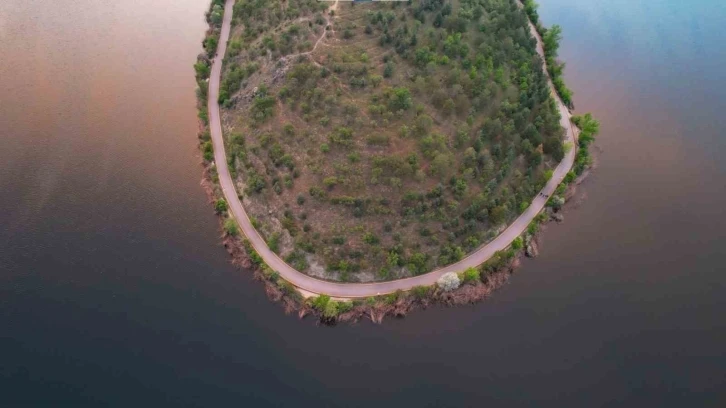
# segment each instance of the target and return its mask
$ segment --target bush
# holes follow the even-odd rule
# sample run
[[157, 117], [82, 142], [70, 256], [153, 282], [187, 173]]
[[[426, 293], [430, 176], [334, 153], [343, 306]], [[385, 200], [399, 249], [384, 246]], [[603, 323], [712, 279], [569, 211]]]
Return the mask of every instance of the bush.
[[550, 201], [551, 206], [554, 210], [558, 210], [562, 208], [562, 207], [565, 203], [565, 199], [562, 197], [558, 196], [554, 196]]
[[204, 160], [208, 162], [210, 162], [214, 160], [214, 155], [212, 141], [208, 141], [204, 143], [202, 147]]
[[366, 244], [372, 245], [376, 245], [380, 242], [380, 238], [369, 232], [364, 235], [363, 240]]
[[326, 197], [326, 192], [322, 189], [321, 188], [316, 186], [313, 186], [309, 188], [309, 194], [313, 197], [317, 198], [322, 199]]
[[220, 199], [215, 202], [215, 209], [216, 213], [221, 214], [227, 211], [228, 207], [226, 200], [222, 199]]
[[406, 110], [410, 108], [413, 103], [411, 95], [409, 89], [404, 87], [399, 87], [393, 89], [389, 98], [389, 108], [395, 111], [402, 110]]
[[331, 300], [329, 296], [327, 295], [321, 295], [317, 297], [316, 297], [311, 300], [311, 303], [312, 307], [319, 311], [320, 311], [324, 310], [327, 305]]
[[229, 218], [225, 221], [224, 226], [224, 230], [227, 235], [235, 237], [239, 234], [239, 231], [238, 226], [235, 220], [231, 218]]
[[253, 119], [257, 122], [263, 122], [274, 115], [275, 98], [272, 96], [259, 96], [254, 99], [251, 109]]
[[431, 287], [427, 286], [417, 286], [411, 289], [411, 294], [417, 299], [423, 299], [427, 297], [430, 293], [431, 291]]
[[393, 64], [389, 62], [390, 63], [386, 63], [384, 68], [383, 75], [386, 78], [390, 78], [393, 76], [394, 70]]
[[338, 181], [337, 177], [333, 176], [329, 177], [326, 177], [323, 181], [323, 183], [329, 190], [332, 189], [338, 184]]
[[267, 241], [267, 245], [273, 252], [278, 253], [279, 249], [280, 233], [276, 232], [271, 235]]
[[471, 267], [465, 270], [461, 275], [462, 275], [461, 280], [465, 283], [476, 281], [480, 280], [480, 273], [478, 269]]
[[512, 249], [517, 250], [521, 249], [523, 246], [523, 241], [522, 237], [518, 237], [511, 243]]

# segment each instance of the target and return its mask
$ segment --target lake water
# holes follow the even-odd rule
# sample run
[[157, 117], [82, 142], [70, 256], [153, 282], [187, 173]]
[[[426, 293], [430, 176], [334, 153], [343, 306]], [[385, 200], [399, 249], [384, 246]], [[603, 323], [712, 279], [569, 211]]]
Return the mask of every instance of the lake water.
[[565, 223], [548, 227], [539, 259], [525, 262], [509, 283], [486, 302], [467, 307], [435, 308], [377, 326], [368, 323], [330, 328], [285, 315], [248, 273], [231, 267], [219, 240], [218, 222], [200, 186], [201, 169], [196, 137], [193, 65], [205, 27], [203, 16], [208, 0], [99, 1], [1, 0], [0, 9], [0, 406], [362, 406], [722, 406], [726, 398], [726, 270], [723, 266], [726, 196], [726, 46], [726, 5], [719, 0], [543, 0], [539, 12], [546, 24], [562, 24], [565, 37], [560, 51], [579, 112], [591, 111], [602, 123], [598, 168], [580, 189], [588, 198], [567, 214]]

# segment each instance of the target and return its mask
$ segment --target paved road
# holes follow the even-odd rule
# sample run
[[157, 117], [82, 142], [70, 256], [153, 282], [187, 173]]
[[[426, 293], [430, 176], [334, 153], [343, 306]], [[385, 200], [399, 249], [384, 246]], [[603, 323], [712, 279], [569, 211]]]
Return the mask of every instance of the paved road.
[[[294, 285], [309, 292], [344, 298], [366, 297], [390, 293], [400, 290], [407, 290], [420, 285], [432, 285], [443, 275], [448, 272], [460, 272], [469, 267], [476, 267], [489, 259], [495, 252], [507, 248], [513, 240], [522, 234], [534, 218], [545, 207], [546, 199], [538, 195], [524, 213], [519, 216], [509, 227], [493, 240], [457, 263], [419, 276], [386, 282], [370, 283], [337, 283], [316, 279], [296, 270], [287, 264], [268, 248], [264, 240], [253, 227], [247, 214], [237, 195], [228, 167], [221, 127], [218, 100], [222, 63], [229, 35], [234, 0], [227, 0], [217, 56], [213, 62], [209, 86], [208, 104], [211, 135], [213, 141], [215, 161], [218, 171], [220, 184], [232, 214], [239, 224], [242, 231], [255, 249], [270, 267], [279, 272], [280, 276]], [[573, 165], [575, 156], [575, 129], [571, 124], [569, 111], [556, 94], [550, 80], [550, 86], [561, 114], [561, 125], [566, 131], [566, 138], [573, 146], [555, 170], [553, 176], [542, 190], [544, 194], [551, 195]], [[538, 41], [538, 52], [543, 56], [541, 39], [537, 36], [534, 27], [529, 25]]]

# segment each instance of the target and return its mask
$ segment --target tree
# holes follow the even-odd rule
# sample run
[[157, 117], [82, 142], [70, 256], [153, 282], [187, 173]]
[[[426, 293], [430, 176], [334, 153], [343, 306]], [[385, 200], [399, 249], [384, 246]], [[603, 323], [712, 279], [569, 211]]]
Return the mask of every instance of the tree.
[[551, 204], [551, 205], [554, 210], [559, 210], [565, 203], [565, 199], [559, 196], [555, 196], [550, 200]]
[[194, 66], [197, 78], [200, 79], [206, 79], [209, 77], [211, 69], [209, 65], [204, 61], [198, 61]]
[[434, 55], [428, 47], [421, 47], [416, 50], [415, 57], [415, 61], [416, 65], [420, 68], [424, 68], [427, 64], [433, 60]]
[[395, 111], [401, 110], [405, 110], [409, 109], [412, 105], [412, 98], [409, 89], [405, 87], [398, 87], [393, 89], [389, 98], [389, 108]]
[[500, 205], [496, 207], [491, 211], [490, 216], [490, 220], [493, 226], [499, 225], [506, 221], [506, 217], [508, 212], [506, 207]]
[[594, 140], [594, 136], [599, 133], [599, 122], [592, 117], [591, 113], [587, 113], [581, 116], [573, 116], [572, 119], [573, 123], [581, 130], [579, 137], [579, 142], [581, 146], [585, 147]]
[[461, 282], [458, 275], [454, 272], [448, 272], [442, 276], [437, 280], [437, 284], [442, 290], [446, 292], [451, 291], [458, 288]]
[[213, 56], [217, 48], [219, 37], [218, 39], [218, 35], [214, 35], [207, 37], [204, 41], [204, 47], [207, 52], [207, 54], [209, 57]]
[[554, 25], [548, 29], [542, 38], [547, 58], [551, 58], [553, 59], [557, 57], [557, 53], [562, 36], [562, 28], [558, 25]]
[[220, 26], [222, 24], [224, 11], [222, 7], [220, 5], [216, 4], [213, 7], [209, 17], [211, 23], [216, 26]]
[[387, 62], [389, 63], [386, 63], [384, 68], [383, 75], [386, 78], [391, 78], [393, 74], [394, 70], [393, 64], [391, 62]]
[[272, 96], [268, 96], [260, 95], [254, 98], [253, 104], [251, 108], [252, 115], [255, 121], [259, 122], [263, 122], [274, 114], [275, 98]]
[[410, 271], [417, 275], [423, 273], [427, 271], [427, 267], [428, 257], [425, 253], [417, 252], [412, 255], [408, 260], [408, 267]]

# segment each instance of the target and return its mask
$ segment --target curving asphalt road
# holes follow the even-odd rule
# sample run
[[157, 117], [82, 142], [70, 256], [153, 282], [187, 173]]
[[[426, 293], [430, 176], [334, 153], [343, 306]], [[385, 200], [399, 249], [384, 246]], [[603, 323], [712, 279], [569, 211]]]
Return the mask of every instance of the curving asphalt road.
[[[416, 286], [425, 286], [432, 285], [444, 274], [450, 272], [460, 272], [469, 267], [475, 267], [487, 261], [495, 252], [507, 248], [513, 240], [522, 234], [534, 218], [544, 207], [547, 200], [540, 195], [534, 198], [530, 206], [504, 231], [493, 240], [458, 262], [423, 275], [393, 281], [372, 283], [339, 283], [321, 280], [307, 275], [294, 269], [269, 249], [266, 243], [253, 226], [238, 196], [228, 168], [221, 126], [218, 98], [222, 64], [229, 37], [234, 0], [227, 0], [217, 54], [213, 61], [209, 85], [208, 106], [215, 161], [222, 190], [229, 205], [229, 210], [238, 223], [242, 231], [263, 260], [285, 280], [303, 290], [317, 294], [325, 294], [332, 297], [347, 298], [366, 297], [390, 293], [400, 290], [408, 290]], [[566, 131], [566, 138], [573, 146], [555, 170], [553, 176], [542, 190], [545, 195], [551, 195], [573, 165], [575, 156], [575, 129], [570, 120], [571, 114], [557, 95], [550, 79], [550, 87], [561, 114], [561, 125]], [[534, 37], [538, 42], [537, 50], [540, 55], [544, 55], [541, 40], [530, 22], [530, 28]]]

